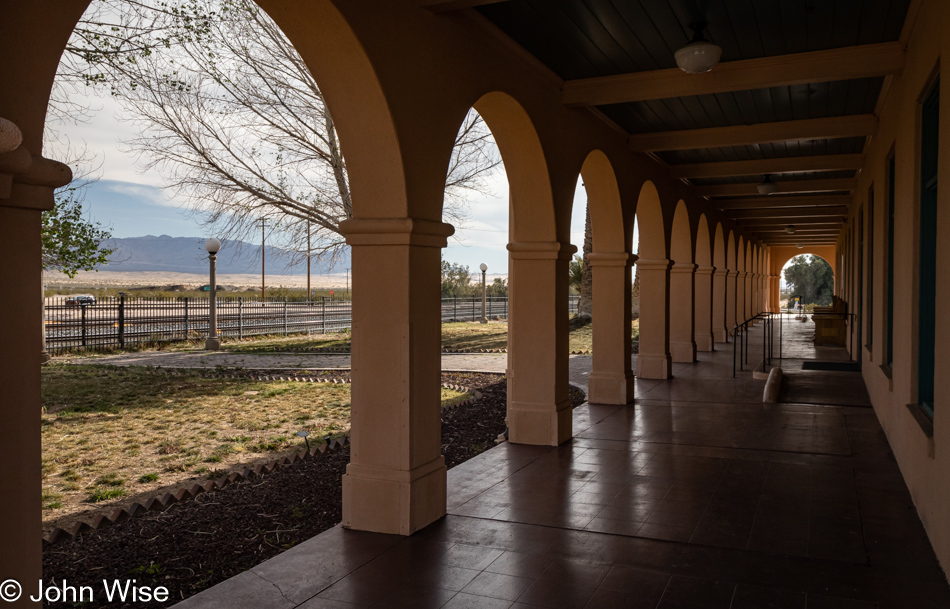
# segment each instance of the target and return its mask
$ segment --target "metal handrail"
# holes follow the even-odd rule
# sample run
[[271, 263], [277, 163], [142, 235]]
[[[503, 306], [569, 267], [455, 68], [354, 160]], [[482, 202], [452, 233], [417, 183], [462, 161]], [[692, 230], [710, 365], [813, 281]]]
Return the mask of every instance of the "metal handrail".
[[733, 330], [733, 335], [735, 339], [733, 343], [733, 379], [737, 376], [736, 362], [738, 353], [739, 371], [744, 371], [744, 364], [748, 364], [748, 334], [749, 324], [759, 319], [766, 320], [768, 329], [763, 336], [763, 357], [771, 361], [771, 336], [772, 332], [771, 319], [774, 313], [763, 311], [735, 326]]

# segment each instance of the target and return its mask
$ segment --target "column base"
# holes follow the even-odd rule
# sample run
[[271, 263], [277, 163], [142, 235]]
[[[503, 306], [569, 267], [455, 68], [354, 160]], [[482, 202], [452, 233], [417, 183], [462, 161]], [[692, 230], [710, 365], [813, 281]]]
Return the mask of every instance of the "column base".
[[692, 363], [696, 361], [696, 345], [693, 341], [685, 342], [672, 342], [671, 340], [670, 347], [671, 349], [672, 361], [678, 363]]
[[716, 343], [723, 343], [727, 342], [728, 332], [725, 328], [718, 328], [713, 331], [713, 336]]
[[714, 346], [715, 338], [711, 332], [707, 334], [699, 334], [695, 336], [696, 350], [702, 352], [709, 352], [714, 351]]
[[214, 350], [216, 351], [221, 349], [221, 338], [206, 338], [205, 350]]
[[364, 531], [404, 535], [410, 535], [446, 515], [447, 490], [445, 458], [440, 456], [435, 460], [409, 471], [375, 468], [349, 464], [342, 479], [343, 503], [343, 527]]
[[637, 369], [636, 376], [642, 379], [656, 379], [663, 380], [671, 378], [671, 369], [672, 359], [670, 355], [660, 355], [646, 354], [640, 353], [637, 358]]
[[588, 379], [588, 402], [594, 404], [624, 405], [630, 403], [634, 400], [635, 390], [634, 374], [628, 371], [625, 375], [601, 374], [594, 372]]
[[509, 439], [510, 443], [551, 446], [556, 446], [572, 439], [572, 410], [570, 401], [566, 400], [557, 404], [516, 402], [508, 401], [507, 419], [509, 430]]

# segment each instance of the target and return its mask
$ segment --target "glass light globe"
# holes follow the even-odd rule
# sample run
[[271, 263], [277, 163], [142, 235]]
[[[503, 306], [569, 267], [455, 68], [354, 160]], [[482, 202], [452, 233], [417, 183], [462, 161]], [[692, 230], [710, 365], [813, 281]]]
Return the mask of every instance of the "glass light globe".
[[209, 253], [213, 254], [218, 252], [221, 247], [221, 243], [218, 239], [214, 238], [209, 238], [205, 243], [205, 248]]
[[694, 41], [675, 52], [674, 56], [678, 67], [685, 72], [691, 74], [699, 74], [708, 72], [719, 63], [722, 52], [722, 48], [714, 44], [707, 41]]
[[479, 266], [479, 267], [482, 272], [486, 272], [488, 268], [487, 264], [483, 263], [482, 262]]

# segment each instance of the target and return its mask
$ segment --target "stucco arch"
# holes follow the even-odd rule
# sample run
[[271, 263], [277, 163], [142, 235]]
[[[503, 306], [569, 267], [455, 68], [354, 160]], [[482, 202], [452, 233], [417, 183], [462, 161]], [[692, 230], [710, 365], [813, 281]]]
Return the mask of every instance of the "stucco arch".
[[688, 363], [694, 362], [696, 358], [696, 347], [694, 333], [695, 322], [694, 317], [694, 277], [696, 265], [692, 263], [693, 243], [687, 206], [683, 200], [679, 200], [675, 206], [670, 234], [670, 253], [672, 260], [670, 280], [670, 346], [673, 362]]
[[714, 235], [713, 254], [713, 265], [718, 269], [727, 269], [726, 258], [726, 244], [723, 231], [723, 227], [721, 222], [717, 222]]
[[591, 220], [592, 241], [593, 251], [597, 253], [622, 252], [627, 250], [627, 241], [625, 237], [622, 202], [615, 172], [609, 158], [601, 150], [593, 150], [586, 158], [580, 171], [587, 194]]
[[689, 264], [693, 262], [693, 241], [690, 226], [689, 215], [686, 204], [683, 200], [679, 200], [676, 205], [673, 217], [671, 234], [670, 255], [675, 264]]
[[550, 177], [543, 149], [533, 122], [524, 108], [515, 98], [505, 92], [495, 91], [481, 96], [472, 106], [483, 118], [491, 131], [503, 160], [509, 184], [510, 216], [512, 220], [509, 232], [511, 242], [557, 241], [554, 204]]
[[[700, 214], [697, 226], [696, 234], [694, 260], [697, 265], [701, 266], [713, 266], [713, 253], [711, 243], [709, 225], [705, 214]], [[717, 237], [721, 239], [721, 229], [717, 226], [719, 233]]]
[[666, 235], [662, 208], [658, 191], [653, 183], [649, 180], [644, 182], [640, 190], [637, 202], [636, 213], [639, 235], [639, 255], [640, 259], [665, 260], [667, 251], [665, 234]]

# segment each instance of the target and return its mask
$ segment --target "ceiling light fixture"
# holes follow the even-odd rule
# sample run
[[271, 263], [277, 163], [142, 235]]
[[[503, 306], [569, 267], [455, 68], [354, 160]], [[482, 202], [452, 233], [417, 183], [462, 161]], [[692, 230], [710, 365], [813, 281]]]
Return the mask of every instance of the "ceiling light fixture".
[[763, 195], [768, 195], [773, 193], [778, 190], [777, 184], [772, 181], [770, 174], [765, 176], [765, 178], [756, 188], [759, 193]]
[[785, 228], [786, 233], [790, 235], [795, 233], [796, 229], [794, 225], [787, 225]]
[[690, 25], [694, 33], [692, 41], [684, 47], [676, 51], [674, 55], [678, 67], [685, 72], [691, 74], [698, 74], [709, 72], [719, 63], [722, 52], [722, 48], [705, 40], [703, 36], [703, 31], [707, 25], [704, 20]]
[[799, 249], [803, 249], [804, 245], [803, 243], [799, 243], [795, 246]]

